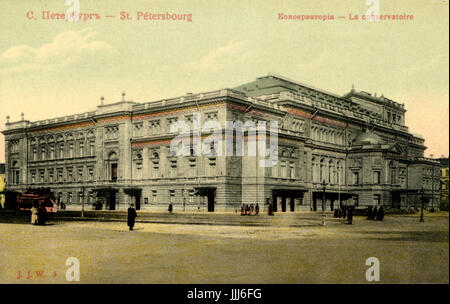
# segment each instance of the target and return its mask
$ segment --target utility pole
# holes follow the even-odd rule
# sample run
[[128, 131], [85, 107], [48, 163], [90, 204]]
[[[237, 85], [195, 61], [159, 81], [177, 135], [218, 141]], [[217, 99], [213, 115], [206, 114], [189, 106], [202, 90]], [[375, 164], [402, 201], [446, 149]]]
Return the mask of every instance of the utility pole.
[[326, 188], [326, 183], [324, 179], [322, 183], [323, 188], [323, 192], [322, 205], [322, 226], [325, 226], [326, 224], [325, 212], [326, 206], [325, 194]]
[[423, 187], [422, 185], [421, 192], [421, 209], [420, 222], [424, 222], [424, 213], [423, 215], [424, 209], [424, 192]]

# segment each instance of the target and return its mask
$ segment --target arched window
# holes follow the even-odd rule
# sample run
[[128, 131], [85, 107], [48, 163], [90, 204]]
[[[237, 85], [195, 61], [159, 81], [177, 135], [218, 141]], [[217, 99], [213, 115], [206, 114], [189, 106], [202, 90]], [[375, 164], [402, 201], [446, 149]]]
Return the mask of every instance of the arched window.
[[325, 174], [325, 163], [324, 159], [321, 159], [320, 162], [320, 175], [319, 182], [322, 182], [324, 180]]
[[116, 152], [113, 151], [108, 154], [109, 170], [109, 176], [111, 181], [117, 181], [118, 175], [117, 168], [118, 170], [118, 157]]
[[19, 166], [18, 161], [14, 161], [12, 162], [11, 171], [11, 183], [14, 184], [19, 184], [20, 182], [20, 170]]

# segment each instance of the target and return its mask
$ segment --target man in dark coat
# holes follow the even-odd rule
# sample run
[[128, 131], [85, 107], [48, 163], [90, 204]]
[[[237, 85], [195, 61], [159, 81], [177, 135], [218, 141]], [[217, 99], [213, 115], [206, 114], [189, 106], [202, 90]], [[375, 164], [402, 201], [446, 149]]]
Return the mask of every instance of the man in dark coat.
[[378, 215], [377, 212], [378, 214], [377, 206], [375, 206], [373, 213], [373, 220], [377, 220], [378, 219]]
[[135, 224], [135, 219], [137, 216], [136, 209], [135, 211], [134, 206], [132, 203], [128, 209], [128, 217], [127, 222], [130, 231], [133, 231], [133, 228]]
[[255, 207], [255, 214], [258, 215], [259, 213], [259, 207], [258, 202]]
[[380, 206], [379, 211], [378, 209], [377, 220], [382, 221], [383, 221], [384, 215], [384, 211], [383, 206]]
[[45, 225], [45, 224], [47, 217], [47, 212], [44, 206], [41, 204], [38, 208], [37, 214], [38, 216], [38, 224], [41, 225]]
[[348, 210], [348, 214], [347, 218], [348, 220], [348, 224], [352, 224], [353, 214], [353, 207], [350, 207]]
[[371, 220], [373, 217], [373, 215], [372, 206], [368, 206], [368, 213], [367, 220]]
[[170, 201], [169, 208], [168, 209], [169, 213], [172, 213], [173, 209], [172, 201], [171, 203]]

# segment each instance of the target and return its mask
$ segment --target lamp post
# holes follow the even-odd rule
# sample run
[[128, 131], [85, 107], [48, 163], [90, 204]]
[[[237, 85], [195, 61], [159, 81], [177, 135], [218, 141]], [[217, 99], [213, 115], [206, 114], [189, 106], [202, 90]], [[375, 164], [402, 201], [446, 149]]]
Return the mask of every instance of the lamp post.
[[82, 189], [82, 196], [81, 194], [82, 204], [81, 217], [84, 217], [84, 200], [85, 194], [84, 196], [85, 189], [84, 187], [80, 188]]
[[323, 189], [322, 206], [322, 226], [326, 226], [325, 217], [326, 202], [325, 199], [326, 184], [325, 180], [323, 180], [322, 185]]
[[424, 207], [424, 194], [423, 185], [420, 192], [421, 192], [421, 209], [420, 222], [424, 222], [424, 216], [423, 218], [424, 214], [423, 215]]

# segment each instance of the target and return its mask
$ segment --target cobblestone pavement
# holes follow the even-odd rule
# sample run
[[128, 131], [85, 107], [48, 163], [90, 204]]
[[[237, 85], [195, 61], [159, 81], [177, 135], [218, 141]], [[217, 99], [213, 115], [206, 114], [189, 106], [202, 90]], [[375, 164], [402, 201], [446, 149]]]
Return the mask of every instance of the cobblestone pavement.
[[368, 268], [365, 264], [367, 257], [377, 257], [380, 262], [380, 283], [449, 283], [449, 272], [448, 213], [427, 214], [424, 223], [419, 223], [419, 215], [390, 215], [382, 222], [368, 221], [361, 217], [354, 217], [354, 225], [346, 225], [341, 219], [327, 218], [327, 225], [322, 228], [320, 216], [313, 217], [309, 214], [284, 217], [293, 223], [287, 226], [243, 226], [147, 223], [138, 221], [133, 232], [128, 230], [125, 222], [67, 221], [54, 221], [45, 226], [35, 226], [23, 223], [0, 223], [0, 283], [66, 283], [66, 258], [75, 256], [80, 262], [80, 283], [366, 283], [365, 274]]

